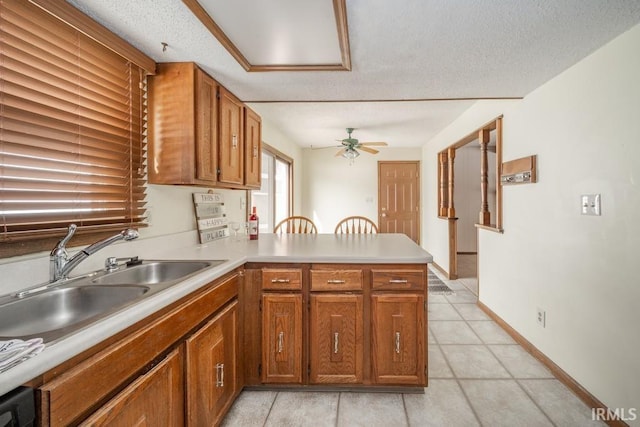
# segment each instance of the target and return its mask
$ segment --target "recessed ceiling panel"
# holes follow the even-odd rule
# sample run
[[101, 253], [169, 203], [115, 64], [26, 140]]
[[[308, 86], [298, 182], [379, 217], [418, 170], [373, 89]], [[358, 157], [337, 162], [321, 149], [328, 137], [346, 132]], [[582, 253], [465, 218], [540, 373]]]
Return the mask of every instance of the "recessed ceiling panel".
[[[264, 68], [289, 66], [300, 67], [334, 66], [344, 67], [341, 45], [341, 32], [346, 32], [346, 28], [340, 28], [343, 1], [319, 0], [233, 0], [185, 0], [185, 2], [207, 27], [207, 17], [202, 15], [203, 11], [219, 29], [224, 40], [220, 40], [235, 57], [240, 56], [247, 62], [242, 65], [250, 71], [259, 71]], [[210, 28], [216, 37], [220, 39], [220, 35]], [[197, 7], [194, 3], [199, 3], [201, 10]], [[238, 50], [234, 55], [233, 49]], [[346, 16], [344, 22], [346, 27]]]

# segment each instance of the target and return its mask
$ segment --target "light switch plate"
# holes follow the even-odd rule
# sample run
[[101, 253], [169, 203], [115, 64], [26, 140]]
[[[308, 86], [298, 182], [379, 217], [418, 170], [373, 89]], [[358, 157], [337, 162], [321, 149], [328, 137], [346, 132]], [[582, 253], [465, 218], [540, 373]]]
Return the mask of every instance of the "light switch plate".
[[581, 214], [584, 215], [601, 216], [601, 194], [587, 194], [581, 196]]

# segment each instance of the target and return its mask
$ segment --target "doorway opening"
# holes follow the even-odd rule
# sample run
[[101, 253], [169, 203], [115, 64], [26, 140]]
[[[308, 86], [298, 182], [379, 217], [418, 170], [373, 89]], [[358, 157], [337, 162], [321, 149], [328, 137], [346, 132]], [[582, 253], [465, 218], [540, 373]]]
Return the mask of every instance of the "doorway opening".
[[458, 279], [475, 294], [479, 294], [479, 282], [478, 259], [480, 251], [478, 240], [478, 229], [502, 232], [502, 196], [498, 173], [501, 163], [502, 139], [502, 115], [445, 149], [438, 154], [438, 217], [449, 222], [449, 262], [448, 275], [449, 279]]

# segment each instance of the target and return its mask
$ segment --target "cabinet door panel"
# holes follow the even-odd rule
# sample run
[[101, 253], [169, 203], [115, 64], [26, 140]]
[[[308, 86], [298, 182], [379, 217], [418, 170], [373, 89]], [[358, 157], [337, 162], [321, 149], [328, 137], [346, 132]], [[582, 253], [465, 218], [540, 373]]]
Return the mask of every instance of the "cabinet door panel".
[[220, 87], [219, 90], [220, 95], [219, 104], [220, 113], [219, 146], [219, 163], [220, 173], [218, 178], [220, 182], [230, 184], [243, 184], [244, 174], [243, 170], [244, 150], [242, 127], [243, 127], [243, 108], [242, 103], [224, 88]]
[[159, 364], [150, 371], [135, 381], [81, 424], [90, 426], [182, 426], [184, 422], [184, 392], [182, 362], [182, 354], [177, 348]]
[[187, 392], [187, 412], [189, 425], [216, 425], [220, 420], [222, 415], [231, 404], [236, 391], [237, 323], [237, 302], [234, 303], [208, 323], [186, 341], [187, 357], [187, 381], [189, 385]]
[[289, 295], [273, 294], [264, 294], [263, 299], [263, 332], [262, 381], [266, 383], [301, 383], [302, 379], [302, 295], [298, 294]]
[[362, 295], [311, 295], [310, 343], [311, 383], [361, 383], [363, 376], [363, 299]]
[[250, 187], [259, 189], [261, 185], [261, 117], [245, 106], [245, 130], [244, 134], [245, 142], [245, 162], [244, 166], [245, 172], [245, 185]]
[[217, 179], [217, 143], [218, 139], [217, 130], [217, 120], [218, 110], [217, 93], [218, 87], [215, 81], [201, 70], [197, 69], [196, 72], [196, 178], [214, 183]]
[[372, 295], [372, 335], [374, 380], [378, 383], [395, 384], [425, 384], [425, 339], [424, 335], [425, 319], [424, 296], [407, 294], [403, 295], [392, 294], [388, 295]]

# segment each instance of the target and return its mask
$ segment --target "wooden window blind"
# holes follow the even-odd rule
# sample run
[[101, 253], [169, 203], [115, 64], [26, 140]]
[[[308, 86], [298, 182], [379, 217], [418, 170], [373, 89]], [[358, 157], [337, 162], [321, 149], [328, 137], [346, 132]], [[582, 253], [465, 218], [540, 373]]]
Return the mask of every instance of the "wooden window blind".
[[100, 232], [144, 225], [145, 184], [144, 175], [146, 123], [145, 118], [146, 101], [145, 70], [39, 8], [23, 0], [0, 0], [0, 179], [0, 243], [64, 234], [69, 223], [76, 223], [81, 231]]

